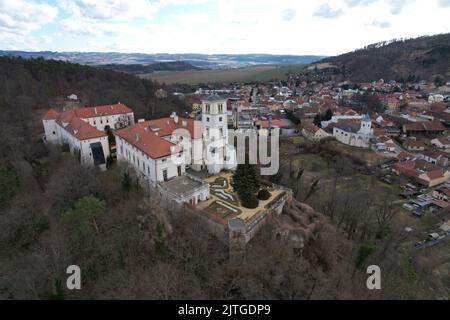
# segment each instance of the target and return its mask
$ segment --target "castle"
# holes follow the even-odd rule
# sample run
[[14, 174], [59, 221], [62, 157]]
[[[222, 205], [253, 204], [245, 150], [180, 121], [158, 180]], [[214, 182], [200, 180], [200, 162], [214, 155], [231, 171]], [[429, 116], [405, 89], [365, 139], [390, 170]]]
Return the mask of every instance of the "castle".
[[43, 118], [46, 142], [68, 145], [71, 153], [79, 155], [81, 163], [85, 165], [97, 165], [106, 170], [106, 159], [111, 155], [109, 141], [105, 130], [112, 129], [115, 137], [117, 157], [117, 161], [134, 170], [140, 183], [148, 187], [161, 190], [163, 195], [179, 203], [189, 202], [194, 205], [209, 198], [209, 185], [193, 175], [187, 174], [189, 168], [194, 172], [207, 172], [207, 174], [216, 174], [225, 169], [231, 170], [236, 167], [236, 153], [233, 146], [228, 143], [228, 128], [226, 100], [216, 95], [211, 95], [202, 100], [202, 110], [201, 121], [180, 117], [174, 114], [170, 117], [147, 121], [143, 120], [134, 123], [134, 112], [123, 104], [67, 110], [61, 113], [51, 108]]

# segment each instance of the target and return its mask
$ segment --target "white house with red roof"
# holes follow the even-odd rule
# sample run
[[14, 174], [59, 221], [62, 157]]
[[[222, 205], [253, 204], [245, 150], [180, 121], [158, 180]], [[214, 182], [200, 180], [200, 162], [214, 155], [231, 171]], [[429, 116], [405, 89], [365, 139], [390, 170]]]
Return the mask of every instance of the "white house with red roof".
[[108, 136], [105, 131], [108, 128], [115, 129], [126, 126], [134, 122], [134, 113], [130, 108], [120, 103], [115, 105], [91, 107], [71, 109], [60, 112], [54, 109], [49, 109], [43, 118], [43, 123], [45, 134], [44, 138], [46, 142], [62, 145], [67, 144], [71, 153], [77, 156], [82, 164], [90, 166], [97, 165], [104, 171], [106, 168], [106, 161], [110, 154], [110, 150]]
[[107, 105], [84, 108], [73, 109], [76, 116], [82, 119], [87, 122], [101, 131], [105, 131], [108, 127], [113, 130], [122, 128], [134, 123], [134, 114], [133, 110], [124, 104], [120, 103], [113, 105]]

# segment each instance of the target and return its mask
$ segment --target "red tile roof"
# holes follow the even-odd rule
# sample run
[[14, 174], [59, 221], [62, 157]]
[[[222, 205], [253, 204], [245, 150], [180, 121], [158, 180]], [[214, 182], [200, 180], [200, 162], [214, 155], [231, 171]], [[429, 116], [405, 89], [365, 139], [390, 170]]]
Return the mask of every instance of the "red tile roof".
[[200, 121], [196, 121], [193, 119], [178, 117], [178, 121], [177, 124], [173, 118], [167, 117], [168, 118], [163, 118], [147, 121], [140, 124], [142, 126], [155, 126], [159, 127], [158, 136], [162, 137], [171, 135], [174, 130], [179, 129], [184, 129], [188, 130], [192, 138], [197, 139], [202, 138], [203, 133], [202, 130], [202, 125]]
[[54, 109], [52, 108], [46, 112], [46, 113], [43, 118], [43, 120], [55, 120], [59, 117], [60, 113]]
[[72, 134], [75, 137], [79, 140], [85, 140], [103, 137], [107, 137], [106, 133], [100, 131], [86, 122], [77, 117], [73, 117], [73, 118], [70, 122], [65, 128], [65, 130]]
[[444, 169], [440, 168], [440, 167], [433, 164], [428, 163], [423, 160], [416, 160], [412, 161], [407, 161], [398, 163], [394, 165], [395, 169], [407, 175], [415, 177], [419, 177], [420, 175], [425, 174], [432, 180], [437, 179], [443, 177], [445, 173]]
[[49, 120], [53, 119], [63, 128], [73, 136], [79, 140], [85, 140], [103, 137], [107, 136], [105, 133], [97, 129], [86, 122], [76, 115], [78, 109], [73, 109], [67, 110], [61, 113], [53, 109], [49, 109], [44, 116], [43, 120]]
[[119, 114], [124, 114], [134, 112], [129, 107], [121, 103], [111, 105], [107, 105], [91, 107], [78, 108], [74, 110], [76, 116], [82, 118], [90, 118], [103, 116], [107, 116]]
[[157, 135], [153, 132], [148, 125], [149, 121], [145, 122], [136, 124], [126, 128], [115, 131], [113, 134], [123, 139], [140, 150], [148, 156], [155, 159], [172, 155], [172, 147], [175, 154], [183, 150], [179, 147]]
[[404, 125], [404, 129], [407, 131], [445, 131], [445, 128], [440, 121], [424, 121], [422, 122], [418, 122], [406, 124]]
[[411, 139], [409, 139], [403, 143], [403, 146], [407, 148], [410, 147], [416, 147], [414, 148], [423, 147], [424, 149], [425, 145], [423, 142]]
[[[277, 128], [284, 128], [292, 126], [287, 122], [283, 120], [279, 120], [276, 119], [272, 120], [272, 127]], [[269, 121], [267, 120], [261, 120], [261, 128], [266, 129], [270, 128], [269, 127]]]
[[319, 129], [320, 131], [320, 128], [314, 124], [312, 123], [306, 123], [303, 125], [303, 129], [305, 129], [305, 130], [310, 132], [311, 133], [315, 134]]
[[447, 137], [440, 137], [436, 138], [442, 145], [450, 145], [450, 139]]

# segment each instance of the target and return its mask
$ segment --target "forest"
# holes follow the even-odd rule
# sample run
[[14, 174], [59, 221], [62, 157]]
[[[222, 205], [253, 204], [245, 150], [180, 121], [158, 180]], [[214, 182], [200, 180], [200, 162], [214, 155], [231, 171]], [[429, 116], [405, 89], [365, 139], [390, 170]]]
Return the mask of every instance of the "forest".
[[394, 40], [387, 42], [383, 42], [370, 45], [358, 50], [334, 57], [325, 58], [322, 62], [330, 62], [338, 68], [339, 72], [352, 81], [369, 82], [380, 79], [391, 80], [402, 82], [410, 81], [411, 82], [423, 80], [434, 81], [438, 78], [446, 78], [450, 70], [450, 33], [431, 36], [424, 36], [419, 38]]

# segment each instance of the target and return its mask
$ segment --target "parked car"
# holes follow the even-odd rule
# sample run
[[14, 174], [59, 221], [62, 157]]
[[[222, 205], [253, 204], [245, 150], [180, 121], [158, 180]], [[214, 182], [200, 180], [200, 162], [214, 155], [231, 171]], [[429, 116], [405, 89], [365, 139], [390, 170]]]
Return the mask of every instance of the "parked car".
[[413, 205], [408, 203], [404, 203], [402, 206], [403, 208], [409, 211], [412, 211], [416, 209]]
[[420, 217], [419, 218], [423, 216], [424, 212], [420, 210], [417, 209], [412, 212], [414, 216]]

